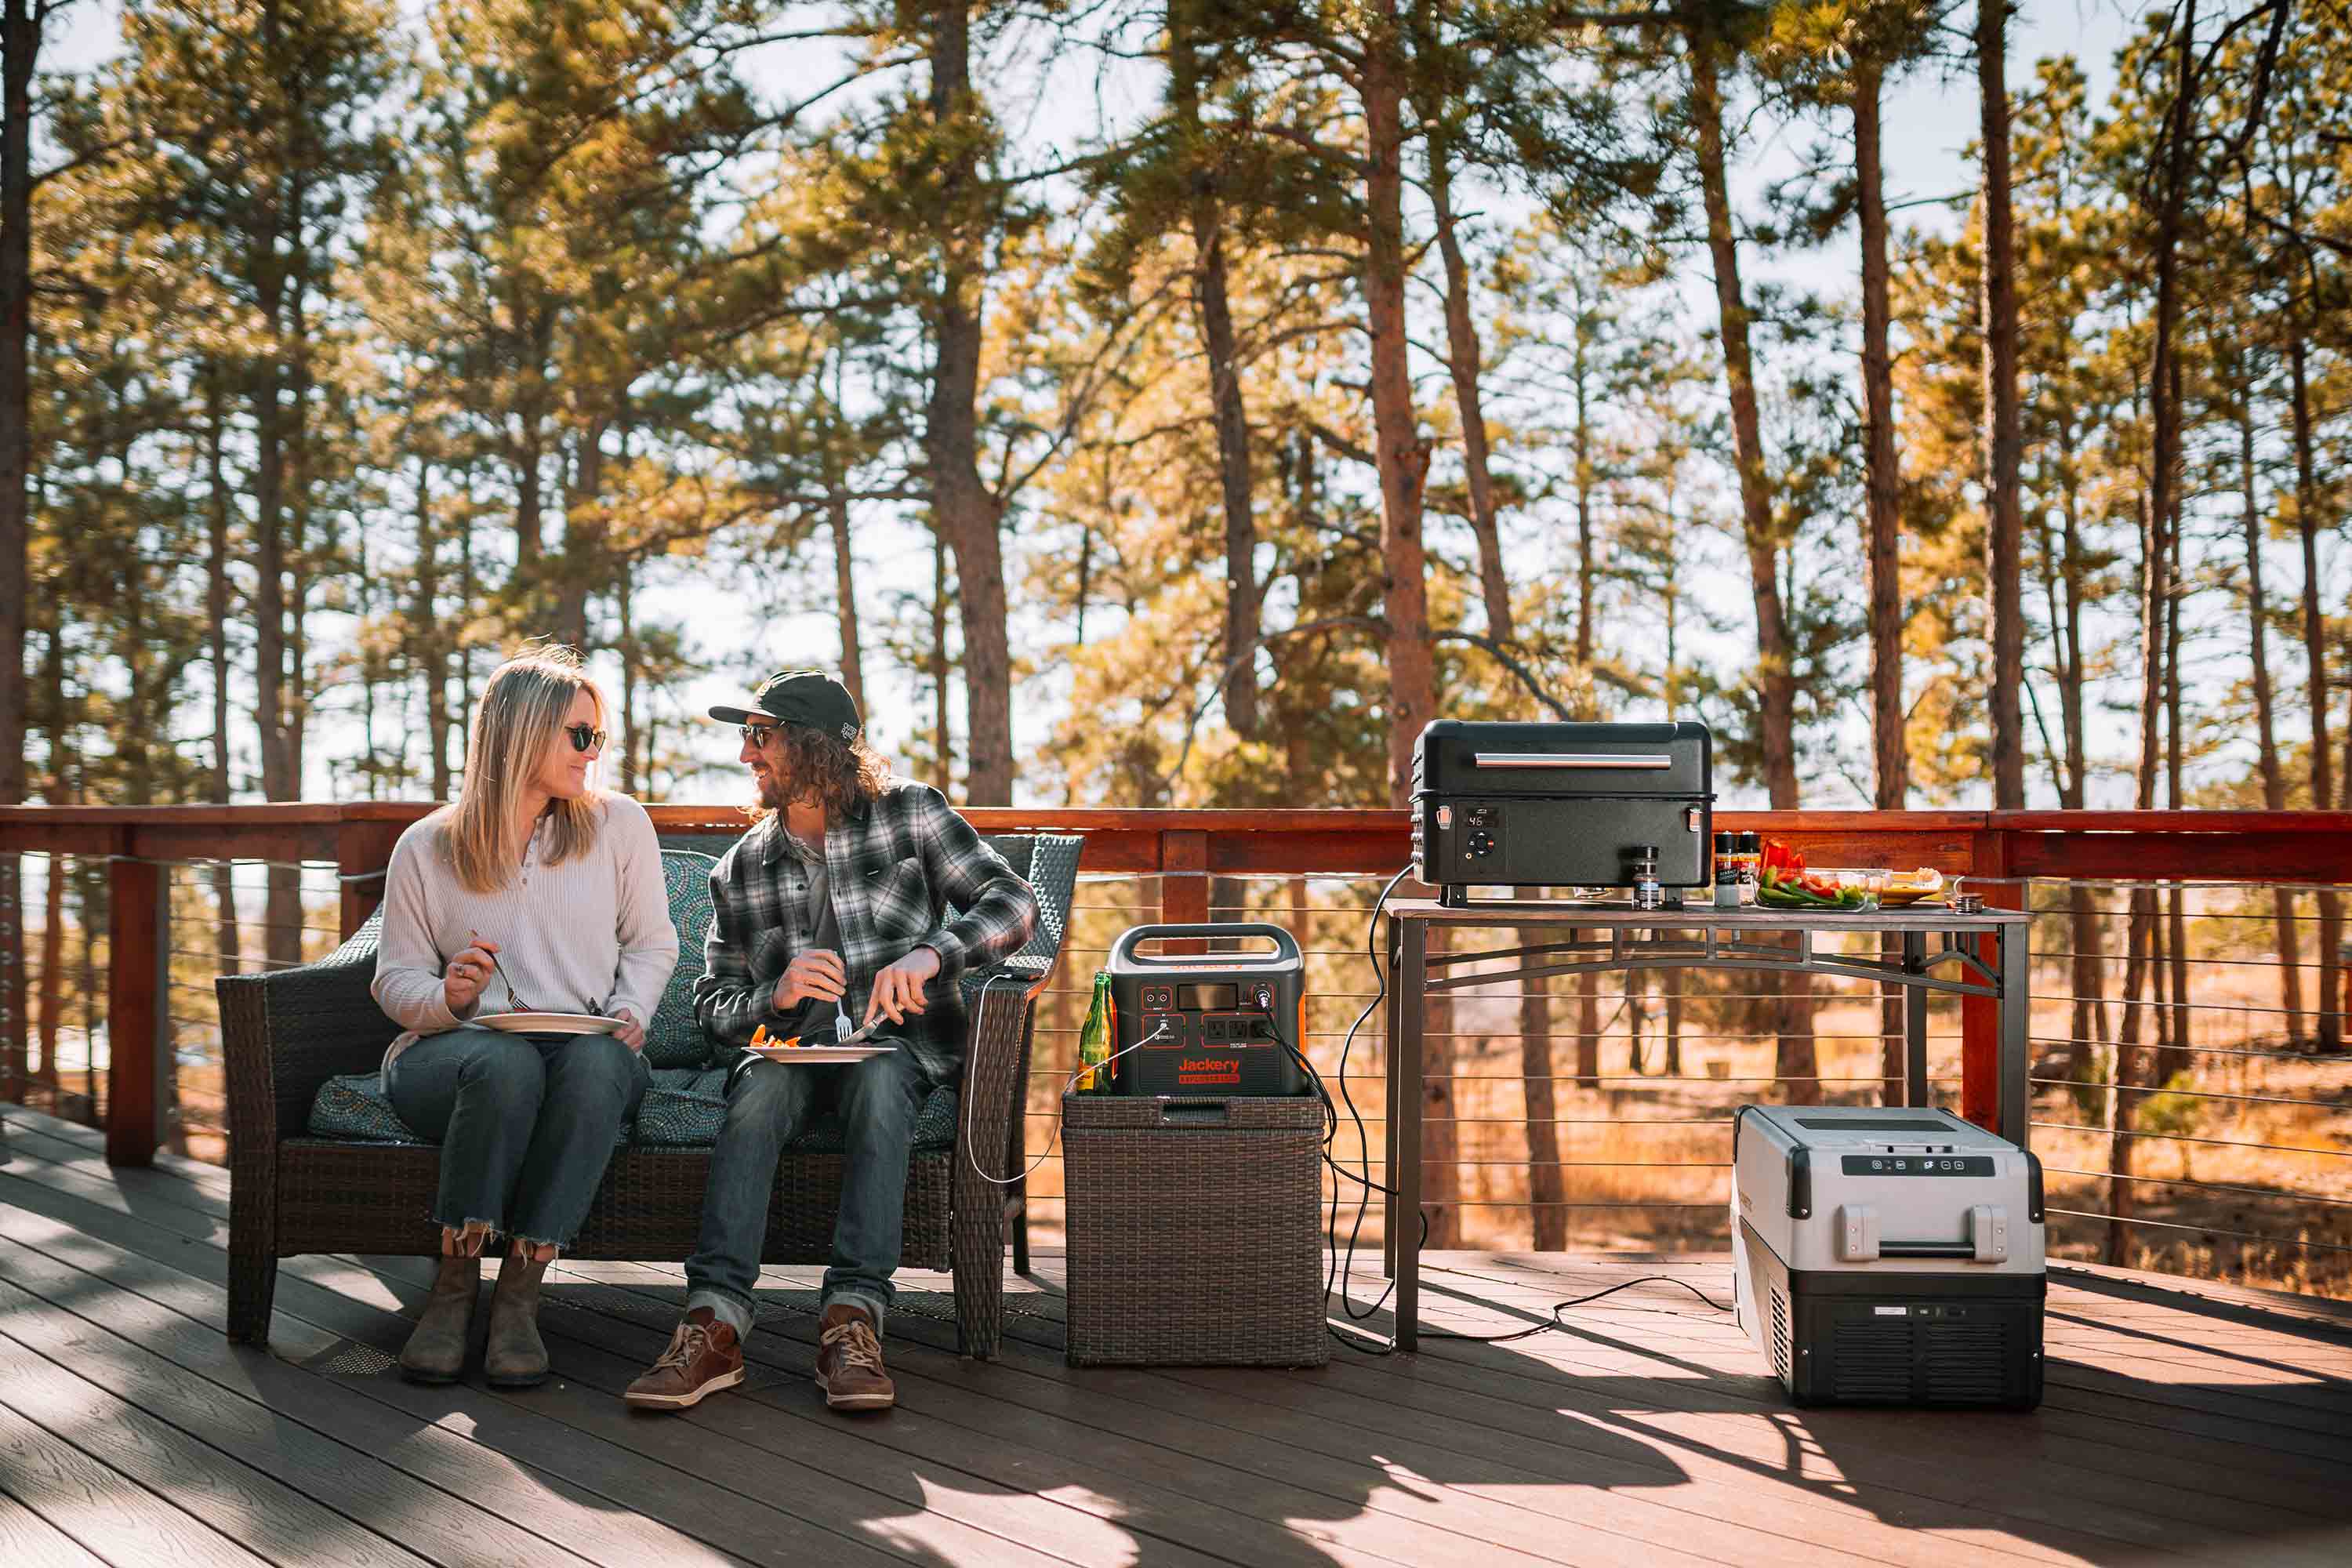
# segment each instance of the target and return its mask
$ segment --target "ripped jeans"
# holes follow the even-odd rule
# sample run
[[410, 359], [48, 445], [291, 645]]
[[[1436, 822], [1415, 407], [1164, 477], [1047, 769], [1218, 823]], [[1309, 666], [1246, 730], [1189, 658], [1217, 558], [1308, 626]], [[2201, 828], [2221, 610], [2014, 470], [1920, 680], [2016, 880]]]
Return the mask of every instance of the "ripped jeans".
[[650, 1080], [645, 1059], [611, 1035], [523, 1036], [468, 1026], [421, 1038], [395, 1057], [385, 1074], [387, 1095], [400, 1119], [417, 1134], [443, 1144], [434, 1221], [455, 1230], [481, 1225], [525, 1242], [569, 1249], [595, 1195], [622, 1126], [636, 1109]]

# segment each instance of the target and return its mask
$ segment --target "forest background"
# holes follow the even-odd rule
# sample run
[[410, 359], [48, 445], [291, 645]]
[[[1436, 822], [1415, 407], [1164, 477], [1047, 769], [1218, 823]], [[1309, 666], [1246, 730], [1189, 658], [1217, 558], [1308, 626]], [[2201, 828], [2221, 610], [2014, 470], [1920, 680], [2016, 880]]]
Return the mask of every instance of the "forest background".
[[[1811, 804], [2332, 804], [2352, 783], [2326, 738], [2347, 661], [2344, 497], [2347, 28], [2326, 0], [2112, 15], [2103, 95], [2065, 55], [2011, 73], [2000, 13], [1879, 0], [1585, 10], [1543, 4], [788, 5], [743, 1], [395, 6], [374, 0], [6, 0], [5, 244], [0, 244], [0, 571], [20, 573], [0, 795], [120, 802], [449, 794], [478, 680], [520, 638], [549, 636], [591, 651], [622, 709], [612, 783], [653, 799], [725, 791], [730, 747], [691, 717], [710, 694], [785, 663], [840, 663], [900, 764], [978, 804], [1367, 805], [1395, 798], [1406, 747], [1430, 713], [1704, 717], [1717, 730], [1730, 799]], [[1887, 189], [1881, 102], [1893, 89], [1955, 141], [1977, 111], [1957, 190]]]

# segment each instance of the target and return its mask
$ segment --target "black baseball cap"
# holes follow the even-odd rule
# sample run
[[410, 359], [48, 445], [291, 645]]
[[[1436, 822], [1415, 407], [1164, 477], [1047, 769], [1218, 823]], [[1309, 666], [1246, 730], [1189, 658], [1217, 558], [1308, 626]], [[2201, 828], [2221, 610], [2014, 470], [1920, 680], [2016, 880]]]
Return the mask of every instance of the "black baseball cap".
[[707, 710], [713, 720], [740, 725], [763, 718], [814, 728], [848, 742], [857, 736], [863, 724], [853, 697], [842, 683], [818, 670], [782, 670], [764, 680], [752, 694], [753, 709], [715, 706]]

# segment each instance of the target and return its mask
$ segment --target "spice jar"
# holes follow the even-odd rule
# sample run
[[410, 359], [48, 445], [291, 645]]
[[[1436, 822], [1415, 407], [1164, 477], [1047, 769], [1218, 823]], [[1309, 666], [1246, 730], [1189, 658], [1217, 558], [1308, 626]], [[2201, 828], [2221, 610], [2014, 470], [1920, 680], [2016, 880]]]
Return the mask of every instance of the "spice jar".
[[1750, 831], [1738, 834], [1739, 904], [1743, 907], [1753, 907], [1758, 903], [1762, 850], [1760, 834]]
[[1664, 907], [1664, 888], [1659, 875], [1661, 850], [1658, 846], [1645, 845], [1634, 847], [1633, 870], [1633, 907], [1641, 910], [1655, 910]]

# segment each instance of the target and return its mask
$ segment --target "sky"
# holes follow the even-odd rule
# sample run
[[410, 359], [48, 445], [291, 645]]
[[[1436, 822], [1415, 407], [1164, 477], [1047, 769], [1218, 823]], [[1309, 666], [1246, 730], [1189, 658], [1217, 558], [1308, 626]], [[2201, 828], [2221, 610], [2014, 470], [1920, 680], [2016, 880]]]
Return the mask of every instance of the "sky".
[[[1890, 88], [1884, 114], [1888, 201], [1899, 224], [1950, 229], [1959, 214], [1933, 201], [1972, 189], [1977, 172], [1969, 153], [1979, 120], [1974, 77], [1923, 70]], [[706, 657], [721, 667], [682, 696], [688, 710], [736, 698], [747, 679], [766, 669], [838, 661], [838, 639], [829, 608], [752, 618], [741, 596], [710, 592], [709, 583], [682, 576], [643, 595], [648, 608], [691, 623]], [[2134, 25], [2133, 15], [2111, 0], [2029, 0], [2012, 24], [2008, 72], [2014, 90], [2030, 84], [2038, 58], [2071, 52], [2090, 77], [2092, 103], [2102, 101], [2113, 78], [2111, 57]], [[928, 536], [916, 521], [870, 508], [853, 526], [863, 611], [872, 624], [893, 595], [928, 595], [931, 563]], [[916, 673], [891, 666], [870, 646], [866, 653], [871, 728], [885, 754], [900, 751], [928, 710]], [[84, 68], [115, 49], [120, 11], [115, 0], [82, 0], [58, 18], [42, 63], [52, 68]], [[1698, 653], [1734, 669], [1753, 656], [1753, 632], [1745, 573], [1727, 565], [1703, 586], [1727, 627]], [[1850, 299], [1858, 286], [1851, 241], [1757, 266], [1750, 275]], [[1094, 129], [1097, 85], [1090, 68], [1082, 89], [1041, 93], [1021, 132], [1047, 146]], [[1750, 192], [1792, 164], [1816, 132], [1796, 126], [1746, 150], [1740, 178]], [[1061, 716], [1061, 700], [1049, 689], [1016, 705], [1015, 758], [1026, 754]], [[680, 793], [691, 798], [716, 798], [731, 789], [732, 732], [714, 725], [699, 753], [719, 770]], [[784, 94], [813, 65], [806, 56], [772, 49], [746, 71], [761, 89]], [[830, 542], [820, 537], [809, 559], [811, 604], [830, 599]], [[1689, 281], [1697, 312], [1712, 313], [1702, 257]], [[1761, 793], [1717, 781], [1727, 805], [1760, 804]], [[1024, 776], [1017, 798], [1034, 802], [1055, 797], [1037, 778]], [[596, 666], [609, 690], [617, 689], [618, 662], [603, 658]], [[1811, 805], [1867, 804], [1837, 797], [1833, 780]], [[314, 799], [331, 795], [332, 784], [322, 775], [305, 789]], [[317, 759], [340, 749], [331, 732], [310, 753]], [[421, 0], [402, 0], [412, 22], [421, 14]]]

